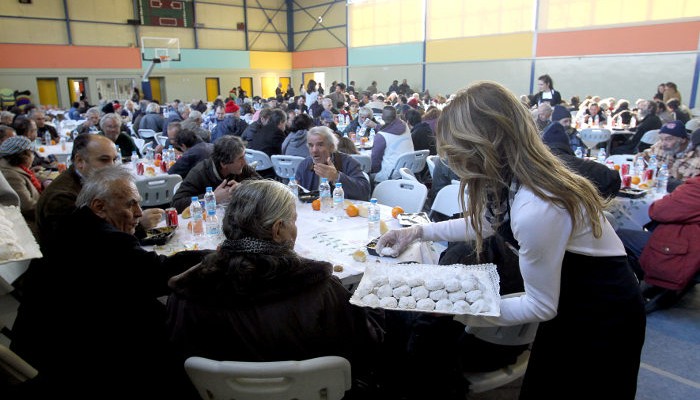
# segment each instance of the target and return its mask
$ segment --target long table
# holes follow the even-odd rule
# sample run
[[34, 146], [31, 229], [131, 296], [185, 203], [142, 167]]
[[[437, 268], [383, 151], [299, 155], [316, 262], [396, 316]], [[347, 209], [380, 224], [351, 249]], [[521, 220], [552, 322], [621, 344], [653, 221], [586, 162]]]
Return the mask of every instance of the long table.
[[[346, 287], [352, 289], [360, 280], [367, 264], [396, 264], [402, 262], [414, 262], [437, 265], [439, 254], [445, 247], [439, 243], [417, 242], [413, 244], [397, 258], [367, 255], [367, 260], [363, 262], [354, 260], [352, 255], [356, 250], [361, 249], [371, 240], [368, 236], [368, 218], [340, 216], [312, 210], [311, 204], [299, 203], [297, 207], [297, 225], [298, 234], [294, 250], [301, 256], [312, 259], [329, 262], [334, 265], [334, 275], [338, 276]], [[195, 238], [187, 231], [187, 224], [192, 220], [184, 219], [179, 215], [179, 226], [171, 240], [163, 246], [156, 246], [152, 249], [161, 254], [171, 254], [177, 251], [188, 249], [215, 249], [223, 237], [213, 239], [205, 237]], [[380, 205], [381, 217], [390, 229], [396, 229], [401, 227], [396, 219], [391, 217], [391, 207]], [[225, 208], [218, 205], [217, 212], [220, 221], [224, 218]], [[358, 201], [354, 204], [369, 204]]]

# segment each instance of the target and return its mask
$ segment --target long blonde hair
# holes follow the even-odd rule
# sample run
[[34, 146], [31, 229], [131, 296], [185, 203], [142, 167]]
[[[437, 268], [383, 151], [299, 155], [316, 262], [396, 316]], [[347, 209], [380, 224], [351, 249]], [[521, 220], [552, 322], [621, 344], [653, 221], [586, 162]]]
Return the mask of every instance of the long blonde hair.
[[604, 203], [597, 190], [588, 180], [571, 172], [542, 142], [530, 113], [513, 94], [500, 84], [481, 80], [458, 92], [452, 101], [443, 110], [437, 124], [436, 135], [439, 155], [447, 158], [449, 166], [460, 178], [461, 191], [467, 190], [467, 205], [462, 197], [460, 202], [465, 218], [469, 218], [476, 233], [476, 253], [480, 253], [482, 249], [482, 218], [487, 204], [491, 201], [500, 204], [508, 199], [503, 197], [514, 180], [531, 190], [537, 197], [567, 210], [574, 225], [590, 222], [595, 237], [601, 237]]

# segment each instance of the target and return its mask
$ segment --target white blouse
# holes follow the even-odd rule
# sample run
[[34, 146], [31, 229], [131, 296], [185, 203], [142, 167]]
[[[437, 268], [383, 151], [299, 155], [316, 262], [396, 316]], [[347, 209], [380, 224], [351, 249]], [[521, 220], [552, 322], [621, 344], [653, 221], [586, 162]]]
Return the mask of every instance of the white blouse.
[[[487, 326], [496, 325], [505, 326], [550, 320], [556, 316], [560, 292], [561, 267], [565, 251], [584, 255], [604, 257], [625, 255], [624, 246], [610, 224], [602, 216], [603, 230], [602, 238], [595, 238], [590, 225], [585, 223], [574, 229], [569, 214], [566, 210], [540, 198], [527, 188], [521, 187], [516, 194], [511, 207], [510, 223], [515, 239], [519, 245], [519, 266], [524, 281], [525, 295], [501, 300], [501, 317], [475, 317], [459, 318], [467, 324], [474, 326]], [[475, 238], [473, 228], [463, 219], [456, 219], [423, 226], [423, 239], [435, 241], [463, 241]], [[493, 233], [489, 225], [484, 224], [484, 236], [489, 236]]]

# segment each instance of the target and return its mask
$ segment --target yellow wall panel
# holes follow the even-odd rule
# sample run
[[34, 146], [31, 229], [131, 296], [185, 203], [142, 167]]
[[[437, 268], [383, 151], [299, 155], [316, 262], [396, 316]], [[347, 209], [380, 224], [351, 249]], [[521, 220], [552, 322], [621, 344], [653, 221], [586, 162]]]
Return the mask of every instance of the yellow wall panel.
[[426, 43], [426, 62], [449, 62], [454, 61], [477, 60], [507, 59], [528, 58], [532, 56], [532, 47], [533, 33], [522, 33], [518, 34], [510, 34], [436, 41], [431, 41]]
[[116, 46], [121, 46], [130, 47], [139, 45], [136, 41], [134, 31], [134, 27], [129, 25], [120, 25], [93, 23], [82, 23], [72, 22], [71, 27], [72, 39], [74, 45]]
[[197, 29], [199, 49], [217, 49], [240, 50], [245, 50], [245, 35], [244, 31], [208, 30], [210, 29]]
[[5, 0], [0, 2], [0, 15], [31, 17], [58, 18], [63, 18], [65, 17], [63, 5], [63, 1], [49, 0], [33, 0], [32, 4], [21, 4], [15, 0]]
[[[68, 6], [68, 14], [71, 19], [77, 20], [125, 23], [127, 19], [134, 19], [133, 0], [102, 0], [98, 1], [90, 0], [67, 0]], [[62, 3], [62, 1], [56, 1], [56, 3]]]
[[[180, 42], [180, 48], [194, 48], [194, 37], [193, 30], [189, 28], [156, 27], [152, 26], [140, 26], [140, 37], [142, 37], [178, 38]], [[140, 46], [139, 42], [138, 46]]]
[[250, 69], [292, 69], [292, 55], [288, 52], [268, 52], [250, 51]]
[[0, 18], [0, 26], [2, 26], [2, 42], [7, 43], [56, 44], [68, 44], [66, 25], [64, 21], [30, 20], [24, 19]]
[[204, 23], [205, 27], [210, 28], [221, 28], [236, 29], [236, 22], [245, 22], [244, 13], [242, 7], [223, 6], [219, 5], [202, 3], [195, 3], [196, 11], [196, 17], [198, 22]]
[[348, 23], [350, 38], [350, 45], [354, 47], [373, 46], [387, 44], [409, 43], [423, 41], [424, 33], [422, 28], [424, 19], [423, 10], [423, 0], [368, 0], [349, 5]]

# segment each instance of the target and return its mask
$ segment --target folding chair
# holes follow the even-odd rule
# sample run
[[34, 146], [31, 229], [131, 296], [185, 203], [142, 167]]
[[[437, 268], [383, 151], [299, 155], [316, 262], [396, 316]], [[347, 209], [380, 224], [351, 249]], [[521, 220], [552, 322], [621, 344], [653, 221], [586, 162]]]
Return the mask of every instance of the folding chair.
[[265, 152], [249, 149], [245, 149], [245, 157], [248, 164], [255, 166], [256, 171], [265, 170], [273, 168], [273, 164], [269, 156]]
[[136, 186], [142, 198], [141, 207], [152, 207], [170, 204], [175, 191], [176, 186], [182, 181], [182, 176], [175, 174], [171, 175], [163, 175], [151, 177], [144, 179], [136, 180]]
[[419, 150], [401, 154], [397, 160], [389, 175], [389, 179], [398, 179], [397, 173], [401, 168], [405, 167], [412, 171], [415, 175], [424, 169], [426, 164], [426, 160], [429, 154], [429, 150]]
[[371, 196], [376, 199], [381, 204], [392, 206], [401, 206], [406, 213], [413, 213], [422, 211], [427, 196], [428, 190], [426, 186], [417, 181], [400, 179], [401, 180], [387, 180], [379, 183], [375, 188]]
[[367, 155], [359, 154], [350, 154], [351, 157], [360, 163], [360, 164], [362, 171], [369, 174], [371, 170], [371, 157]]
[[291, 176], [295, 176], [298, 165], [304, 160], [304, 157], [297, 156], [283, 155], [271, 155], [271, 161], [277, 176], [286, 182]]

